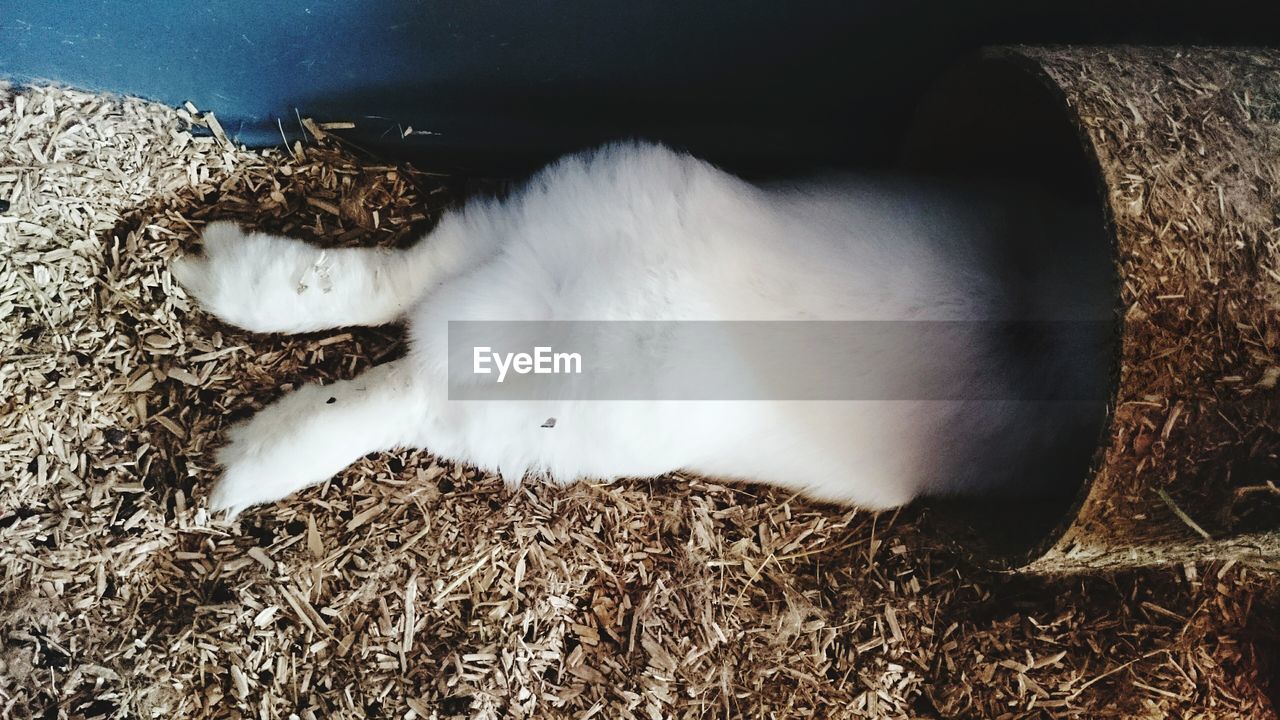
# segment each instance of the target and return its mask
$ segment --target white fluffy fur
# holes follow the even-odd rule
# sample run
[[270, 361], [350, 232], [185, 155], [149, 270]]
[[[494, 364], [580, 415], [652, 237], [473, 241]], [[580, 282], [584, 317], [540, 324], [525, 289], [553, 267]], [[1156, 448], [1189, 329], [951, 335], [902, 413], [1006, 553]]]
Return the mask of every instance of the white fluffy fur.
[[660, 145], [622, 144], [562, 159], [540, 172], [508, 200], [477, 200], [444, 217], [436, 229], [409, 250], [324, 249], [215, 222], [205, 231], [205, 256], [175, 261], [172, 274], [206, 309], [227, 322], [258, 332], [299, 332], [408, 319], [411, 354], [347, 382], [302, 387], [231, 430], [210, 507], [231, 512], [273, 501], [325, 480], [368, 452], [413, 446], [497, 472], [514, 485], [531, 472], [565, 483], [584, 478], [644, 477], [680, 470], [783, 486], [817, 498], [876, 508], [896, 507], [923, 493], [976, 482], [965, 448], [1011, 437], [1022, 418], [995, 405], [952, 402], [611, 402], [607, 401], [461, 402], [446, 399], [445, 323], [450, 320], [597, 320], [978, 319], [1000, 313], [1002, 288], [982, 265], [981, 249], [992, 241], [983, 208], [961, 198], [907, 185], [834, 178], [799, 185], [757, 187]]

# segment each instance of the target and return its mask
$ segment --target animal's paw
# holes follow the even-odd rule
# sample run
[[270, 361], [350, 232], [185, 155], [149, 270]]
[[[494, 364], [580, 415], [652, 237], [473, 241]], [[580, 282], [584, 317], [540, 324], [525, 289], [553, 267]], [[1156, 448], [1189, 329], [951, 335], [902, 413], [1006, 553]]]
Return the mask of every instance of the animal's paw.
[[172, 276], [190, 294], [207, 307], [214, 308], [222, 298], [219, 290], [228, 282], [232, 270], [243, 269], [243, 262], [236, 259], [246, 253], [244, 247], [250, 238], [232, 222], [221, 221], [208, 224], [203, 234], [204, 256], [186, 256], [174, 260], [170, 268]]
[[228, 432], [228, 442], [217, 454], [218, 463], [224, 469], [221, 477], [217, 480], [209, 499], [210, 512], [226, 511], [228, 519], [232, 519], [248, 507], [277, 501], [310, 484], [297, 476], [295, 464], [288, 462], [288, 441], [271, 428], [264, 428], [263, 423], [251, 421], [234, 427]]
[[327, 481], [354, 460], [373, 449], [361, 444], [358, 436], [380, 417], [389, 414], [378, 409], [351, 417], [352, 406], [366, 396], [365, 384], [346, 381], [332, 386], [305, 385], [261, 410], [246, 422], [231, 427], [227, 433], [227, 442], [218, 452], [217, 459], [224, 472], [211, 492], [209, 511], [227, 511], [232, 518], [247, 507], [278, 501], [304, 488]]
[[329, 270], [325, 251], [297, 240], [245, 232], [231, 222], [216, 222], [208, 225], [202, 237], [204, 248], [204, 256], [187, 256], [174, 260], [170, 267], [173, 278], [208, 311], [226, 322], [257, 332], [288, 332], [300, 330], [296, 325], [306, 322], [307, 315], [299, 297], [308, 292], [324, 292]]

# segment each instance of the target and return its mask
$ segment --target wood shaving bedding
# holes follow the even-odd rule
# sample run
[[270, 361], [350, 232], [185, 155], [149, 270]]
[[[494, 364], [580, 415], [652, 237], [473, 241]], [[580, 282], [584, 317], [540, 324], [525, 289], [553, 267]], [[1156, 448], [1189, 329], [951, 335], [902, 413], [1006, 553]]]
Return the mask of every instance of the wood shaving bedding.
[[809, 502], [783, 493], [683, 476], [561, 488], [533, 484], [511, 493], [496, 478], [413, 451], [369, 456], [332, 482], [246, 514], [234, 525], [210, 521], [200, 506], [216, 472], [210, 457], [224, 427], [300, 383], [346, 377], [404, 350], [398, 327], [285, 337], [251, 335], [220, 324], [194, 308], [165, 270], [170, 257], [192, 249], [205, 222], [223, 218], [332, 245], [408, 243], [459, 197], [457, 181], [362, 155], [330, 136], [311, 145], [257, 152], [186, 130], [210, 122], [187, 110], [46, 86], [0, 93], [0, 197], [12, 206], [0, 216], [0, 665], [0, 718], [77, 718], [816, 717], [845, 718], [1274, 718], [1266, 684], [1277, 645], [1275, 576], [1229, 564], [1053, 579], [994, 574], [963, 565], [920, 530], [919, 510], [874, 515]]

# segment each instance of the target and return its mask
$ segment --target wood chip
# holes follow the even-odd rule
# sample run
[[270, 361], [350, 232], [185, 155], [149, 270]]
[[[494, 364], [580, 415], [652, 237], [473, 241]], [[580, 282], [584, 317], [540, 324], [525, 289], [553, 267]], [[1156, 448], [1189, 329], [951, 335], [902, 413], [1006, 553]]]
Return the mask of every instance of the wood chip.
[[[210, 523], [204, 508], [226, 427], [295, 384], [343, 379], [404, 349], [396, 328], [350, 330], [325, 336], [267, 337], [237, 331], [196, 310], [167, 274], [170, 258], [195, 250], [202, 225], [220, 218], [328, 245], [401, 245], [423, 232], [456, 198], [443, 177], [356, 154], [329, 141], [266, 152], [236, 148], [211, 116], [204, 116], [216, 137], [191, 137], [180, 111], [133, 100], [37, 86], [13, 95], [0, 89], [0, 197], [13, 201], [0, 224], [0, 521], [0, 705], [16, 717], [324, 718], [328, 717], [867, 718], [972, 717], [1267, 717], [1264, 652], [1247, 641], [1275, 618], [1273, 580], [1242, 565], [1177, 574], [1151, 570], [1061, 579], [986, 574], [960, 562], [921, 534], [914, 510], [889, 518], [805, 501], [790, 494], [681, 477], [560, 488], [536, 482], [512, 493], [495, 478], [415, 451], [363, 459], [332, 482], [243, 515], [233, 524]], [[338, 212], [356, 196], [376, 228]], [[1194, 407], [1148, 431], [1177, 433]]]

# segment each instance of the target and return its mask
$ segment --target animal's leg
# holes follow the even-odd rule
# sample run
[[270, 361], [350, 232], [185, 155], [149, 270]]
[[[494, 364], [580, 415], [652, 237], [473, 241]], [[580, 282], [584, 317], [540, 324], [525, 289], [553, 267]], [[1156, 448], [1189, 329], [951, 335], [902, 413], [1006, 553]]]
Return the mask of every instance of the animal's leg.
[[372, 368], [356, 378], [327, 385], [310, 384], [288, 394], [229, 431], [227, 444], [217, 456], [225, 472], [215, 486], [209, 503], [210, 511], [227, 510], [231, 518], [249, 506], [275, 501], [304, 488], [325, 481], [367, 453], [408, 445], [425, 413], [421, 394], [416, 391], [409, 359], [403, 359]]
[[299, 333], [350, 326], [379, 325], [397, 321], [425, 294], [438, 284], [490, 256], [498, 242], [495, 235], [448, 216], [436, 230], [409, 249], [355, 248], [324, 249], [299, 240], [258, 233], [247, 233], [228, 221], [209, 224], [204, 233], [204, 257], [192, 256], [176, 259], [170, 268], [175, 279], [208, 311], [228, 323], [256, 332]]

